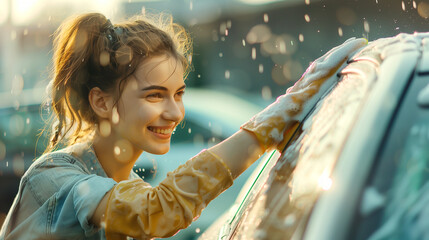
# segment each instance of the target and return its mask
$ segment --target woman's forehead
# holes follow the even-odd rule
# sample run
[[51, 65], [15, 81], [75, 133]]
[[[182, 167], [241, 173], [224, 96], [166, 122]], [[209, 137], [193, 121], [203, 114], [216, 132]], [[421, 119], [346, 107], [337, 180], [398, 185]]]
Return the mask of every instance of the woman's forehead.
[[179, 60], [172, 56], [165, 54], [147, 58], [138, 66], [134, 74], [135, 78], [136, 78], [139, 85], [160, 85], [172, 78], [175, 78], [175, 80], [182, 80], [183, 83], [183, 76], [184, 70], [182, 65]]

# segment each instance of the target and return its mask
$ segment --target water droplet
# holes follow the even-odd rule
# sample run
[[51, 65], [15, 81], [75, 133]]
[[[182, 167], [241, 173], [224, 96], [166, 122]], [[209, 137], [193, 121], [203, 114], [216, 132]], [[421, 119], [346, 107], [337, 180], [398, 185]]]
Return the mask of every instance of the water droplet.
[[201, 75], [199, 73], [197, 77], [200, 78], [201, 78]]
[[88, 41], [88, 35], [87, 31], [83, 30], [78, 30], [76, 34], [74, 40], [74, 46], [76, 50], [77, 51], [81, 51], [79, 50], [84, 49]]
[[109, 65], [110, 61], [110, 54], [106, 51], [102, 51], [100, 54], [100, 59], [99, 57], [100, 64], [101, 66], [105, 66]]
[[19, 177], [23, 175], [25, 171], [25, 166], [23, 157], [19, 155], [16, 155], [13, 159], [12, 167], [13, 167], [14, 174]]
[[227, 29], [230, 29], [232, 26], [232, 21], [230, 20], [229, 19], [226, 23]]
[[268, 23], [269, 19], [269, 17], [267, 13], [265, 13], [263, 18], [265, 23]]
[[119, 114], [116, 106], [115, 106], [112, 111], [112, 120], [113, 124], [118, 124], [119, 122]]
[[415, 1], [413, 1], [413, 8], [416, 9], [417, 7], [417, 5]]
[[242, 39], [242, 45], [245, 46], [246, 46], [246, 43], [244, 39]]
[[417, 7], [418, 14], [422, 17], [426, 19], [427, 18], [429, 17], [429, 3], [424, 2], [420, 2]]
[[115, 51], [115, 58], [118, 64], [121, 65], [126, 65], [130, 63], [133, 58], [133, 52], [132, 50], [129, 46], [125, 45], [124, 45], [119, 48], [119, 49]]
[[193, 3], [194, 2], [190, 1], [190, 9], [192, 12], [193, 8]]
[[27, 125], [30, 124], [30, 118], [28, 118], [27, 117], [26, 122]]
[[287, 226], [291, 226], [296, 222], [296, 218], [294, 214], [289, 214], [289, 216], [288, 214], [284, 220], [284, 224]]
[[225, 29], [225, 36], [228, 36], [229, 32], [228, 29]]
[[223, 58], [221, 57], [223, 57], [223, 53], [221, 51], [219, 54], [219, 57]]
[[115, 154], [115, 158], [120, 161], [126, 163], [130, 161], [133, 155], [133, 149], [131, 144], [128, 140], [122, 139], [115, 142], [114, 152]]
[[310, 0], [305, 0], [305, 4], [308, 5], [310, 5]]
[[225, 22], [222, 22], [219, 27], [219, 31], [220, 33], [225, 35], [225, 31], [227, 30], [227, 26]]
[[263, 73], [264, 69], [263, 64], [259, 64], [259, 73]]
[[192, 130], [191, 132], [191, 128], [188, 128], [188, 133], [191, 134]]
[[196, 228], [195, 231], [196, 233], [200, 233], [200, 228]]
[[307, 13], [306, 15], [305, 13], [304, 18], [306, 22], [310, 22], [310, 17]]
[[405, 11], [406, 11], [406, 7], [404, 1], [402, 1], [402, 10]]
[[230, 72], [231, 71], [227, 70], [225, 72], [225, 77], [226, 79], [230, 79]]
[[265, 100], [271, 100], [272, 96], [272, 92], [269, 86], [264, 86], [262, 89], [262, 98]]
[[263, 24], [259, 24], [251, 28], [251, 29], [246, 36], [246, 41], [251, 44], [264, 42], [271, 38], [271, 31], [269, 27], [267, 25]]
[[251, 51], [251, 56], [254, 61], [256, 58], [256, 49], [254, 46]]
[[367, 20], [364, 20], [364, 30], [367, 34], [368, 33], [370, 32], [370, 28], [369, 24]]
[[100, 125], [99, 123], [99, 127], [100, 135], [104, 137], [108, 137], [111, 133], [111, 126], [109, 122], [105, 120], [101, 120]]
[[343, 35], [343, 31], [341, 27], [339, 27], [338, 30], [338, 34], [341, 38]]
[[115, 155], [119, 155], [120, 153], [120, 148], [117, 146], [115, 146], [114, 149], [114, 153]]
[[304, 37], [303, 34], [299, 34], [299, 41], [302, 42], [304, 41]]

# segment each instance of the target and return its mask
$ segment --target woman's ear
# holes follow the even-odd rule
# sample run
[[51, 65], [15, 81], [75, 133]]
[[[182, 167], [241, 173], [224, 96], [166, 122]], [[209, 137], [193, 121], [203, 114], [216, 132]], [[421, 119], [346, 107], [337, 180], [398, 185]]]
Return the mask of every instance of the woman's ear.
[[102, 119], [109, 119], [112, 115], [113, 103], [113, 99], [111, 95], [102, 91], [99, 87], [95, 87], [90, 90], [88, 98], [91, 107], [98, 117]]

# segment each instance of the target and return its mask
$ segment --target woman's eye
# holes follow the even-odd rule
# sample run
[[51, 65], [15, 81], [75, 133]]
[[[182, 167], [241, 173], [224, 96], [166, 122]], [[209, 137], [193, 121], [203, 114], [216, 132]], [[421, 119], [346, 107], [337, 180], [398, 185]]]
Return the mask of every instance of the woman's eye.
[[153, 93], [148, 95], [147, 94], [147, 98], [154, 99], [159, 99], [163, 97], [161, 93]]
[[177, 98], [181, 99], [185, 93], [185, 91], [181, 91], [176, 93], [176, 98]]

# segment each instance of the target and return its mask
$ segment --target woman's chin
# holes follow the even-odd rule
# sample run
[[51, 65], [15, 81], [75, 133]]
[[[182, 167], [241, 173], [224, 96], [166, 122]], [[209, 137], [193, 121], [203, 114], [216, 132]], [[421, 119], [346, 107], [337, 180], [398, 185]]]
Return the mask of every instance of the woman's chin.
[[166, 148], [160, 148], [150, 149], [146, 149], [145, 151], [151, 154], [159, 155], [163, 155], [169, 152], [170, 148], [170, 147]]

